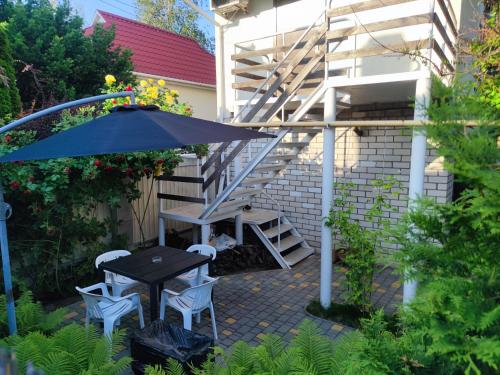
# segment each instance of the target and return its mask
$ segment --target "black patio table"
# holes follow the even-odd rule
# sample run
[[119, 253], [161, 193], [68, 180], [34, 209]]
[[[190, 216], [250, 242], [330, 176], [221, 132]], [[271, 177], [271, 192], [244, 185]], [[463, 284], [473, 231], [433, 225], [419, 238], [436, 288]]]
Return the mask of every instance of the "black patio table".
[[[151, 322], [155, 321], [158, 317], [158, 299], [163, 288], [163, 282], [208, 263], [212, 260], [210, 257], [188, 252], [180, 249], [170, 247], [158, 246], [110, 261], [101, 263], [99, 269], [104, 270], [125, 276], [148, 285], [150, 293], [150, 316]], [[153, 262], [153, 257], [161, 257], [161, 262]]]

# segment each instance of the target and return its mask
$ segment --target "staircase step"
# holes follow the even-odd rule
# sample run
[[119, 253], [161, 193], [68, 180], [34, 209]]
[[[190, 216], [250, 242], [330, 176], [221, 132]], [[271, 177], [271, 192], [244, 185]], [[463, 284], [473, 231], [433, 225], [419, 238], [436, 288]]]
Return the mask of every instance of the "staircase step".
[[277, 148], [299, 148], [306, 147], [308, 144], [308, 142], [283, 142], [279, 144], [278, 144]]
[[[277, 211], [261, 209], [254, 208], [252, 209], [243, 211], [242, 216], [242, 220], [244, 224], [250, 224], [261, 225], [278, 219], [278, 213]], [[280, 216], [283, 216], [282, 212]]]
[[265, 158], [264, 160], [268, 162], [274, 161], [287, 160], [293, 160], [297, 158], [297, 154], [285, 154], [281, 155], [272, 155]]
[[273, 238], [278, 236], [278, 233], [281, 234], [285, 233], [293, 229], [293, 226], [289, 224], [280, 224], [279, 229], [278, 231], [278, 226], [273, 227], [265, 231], [264, 230], [264, 235], [268, 238]]
[[285, 260], [287, 264], [291, 267], [303, 260], [314, 253], [313, 249], [304, 247], [301, 247], [294, 250], [285, 256], [284, 257]]
[[268, 184], [273, 181], [274, 181], [274, 177], [261, 177], [257, 178], [246, 178], [241, 184], [241, 186], [247, 186], [264, 185]]
[[273, 164], [261, 165], [255, 168], [254, 171], [257, 172], [262, 172], [279, 171], [285, 168], [286, 168], [287, 164], [285, 163], [281, 163], [277, 164]]
[[230, 212], [239, 210], [248, 205], [252, 202], [250, 197], [245, 197], [242, 199], [237, 199], [224, 202], [220, 205], [214, 213], [214, 215]]
[[[297, 245], [303, 242], [305, 240], [301, 237], [291, 235], [280, 241], [280, 247], [279, 251], [280, 253], [285, 251], [296, 245]], [[274, 242], [274, 247], [278, 248], [278, 242]]]
[[234, 191], [230, 196], [231, 199], [240, 198], [248, 196], [252, 196], [257, 195], [261, 192], [262, 192], [262, 189], [256, 188], [247, 188], [245, 189], [239, 189]]

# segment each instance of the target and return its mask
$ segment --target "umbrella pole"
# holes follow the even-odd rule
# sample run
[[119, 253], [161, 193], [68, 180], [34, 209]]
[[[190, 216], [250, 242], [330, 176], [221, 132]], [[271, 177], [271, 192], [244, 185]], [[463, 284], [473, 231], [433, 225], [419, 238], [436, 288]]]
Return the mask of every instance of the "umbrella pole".
[[0, 242], [2, 261], [2, 266], [4, 281], [6, 300], [6, 304], [9, 332], [10, 335], [14, 335], [17, 330], [15, 311], [15, 305], [12, 286], [12, 280], [11, 273], [9, 252], [7, 232], [6, 221], [10, 216], [12, 212], [9, 204], [5, 203], [3, 188], [0, 184]]

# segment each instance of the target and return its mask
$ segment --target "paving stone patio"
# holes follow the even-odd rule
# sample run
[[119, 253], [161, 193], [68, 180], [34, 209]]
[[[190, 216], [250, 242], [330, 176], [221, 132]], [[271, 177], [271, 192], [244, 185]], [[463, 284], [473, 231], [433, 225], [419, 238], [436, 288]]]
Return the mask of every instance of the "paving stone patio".
[[[312, 256], [289, 270], [273, 270], [238, 274], [221, 277], [214, 291], [215, 312], [219, 337], [217, 345], [227, 348], [238, 340], [243, 340], [251, 344], [258, 344], [265, 333], [277, 333], [287, 341], [298, 333], [298, 327], [304, 319], [314, 320], [325, 335], [334, 338], [351, 328], [332, 322], [310, 316], [305, 312], [304, 308], [308, 302], [319, 298], [319, 277], [320, 261], [319, 256]], [[373, 303], [378, 307], [382, 307], [389, 313], [402, 299], [402, 289], [398, 278], [390, 268], [381, 269], [377, 272], [374, 280], [376, 291], [373, 296]], [[66, 316], [66, 322], [84, 323], [85, 306], [82, 301], [68, 306], [70, 312]], [[206, 335], [213, 336], [208, 311], [202, 315], [202, 321], [198, 325], [193, 319], [193, 330]], [[342, 292], [340, 288], [340, 281], [344, 276], [345, 269], [334, 267], [333, 288], [333, 298], [338, 301]], [[132, 315], [122, 319], [121, 328], [126, 328], [129, 335], [139, 326], [137, 316]], [[145, 315], [146, 324], [149, 324], [149, 299], [145, 288], [139, 290]], [[182, 325], [181, 315], [174, 310], [167, 310], [167, 320]], [[166, 284], [167, 289], [180, 290], [179, 286], [174, 281]], [[128, 353], [128, 347], [123, 347], [123, 355]]]

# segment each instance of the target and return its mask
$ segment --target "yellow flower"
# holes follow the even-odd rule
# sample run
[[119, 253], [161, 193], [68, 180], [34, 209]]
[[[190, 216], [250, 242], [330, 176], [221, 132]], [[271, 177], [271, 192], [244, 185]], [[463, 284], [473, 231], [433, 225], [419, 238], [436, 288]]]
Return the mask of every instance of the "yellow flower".
[[173, 97], [176, 97], [180, 94], [175, 90], [171, 90], [170, 92]]
[[153, 79], [148, 79], [148, 83], [152, 84], [154, 81]]
[[175, 102], [173, 97], [172, 96], [167, 94], [165, 98], [167, 104], [170, 105], [174, 104], [174, 102]]
[[143, 87], [144, 87], [148, 86], [148, 82], [145, 80], [141, 80], [140, 82], [140, 86]]
[[152, 99], [157, 99], [158, 97], [158, 88], [155, 86], [151, 87], [150, 87], [146, 90], [148, 90], [148, 93]]
[[157, 82], [159, 86], [164, 86], [165, 85], [165, 81], [161, 79], [159, 80], [157, 81], [159, 82]]
[[105, 81], [107, 85], [111, 85], [116, 82], [116, 78], [113, 75], [109, 74], [105, 76]]

